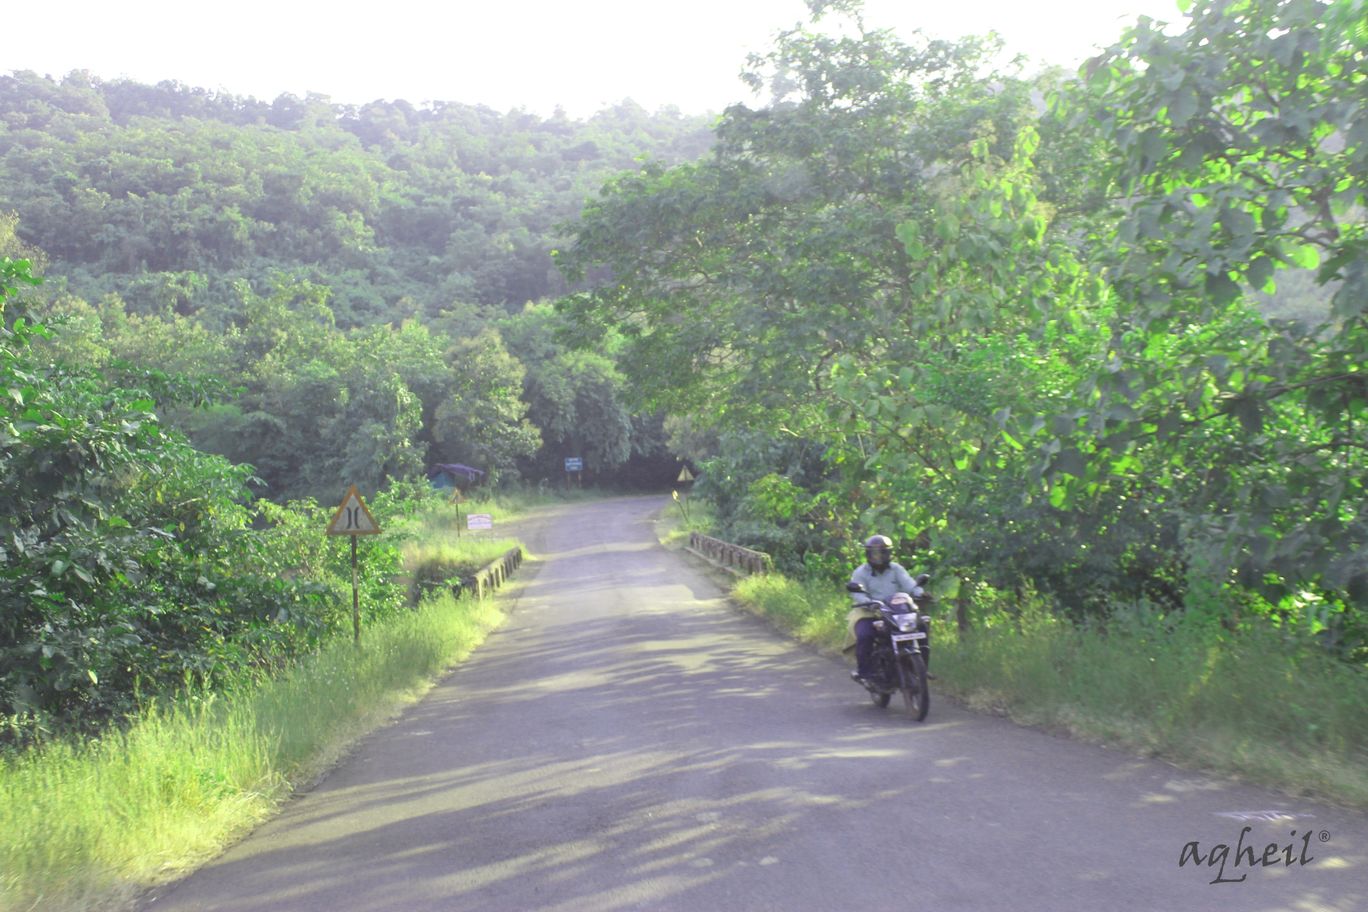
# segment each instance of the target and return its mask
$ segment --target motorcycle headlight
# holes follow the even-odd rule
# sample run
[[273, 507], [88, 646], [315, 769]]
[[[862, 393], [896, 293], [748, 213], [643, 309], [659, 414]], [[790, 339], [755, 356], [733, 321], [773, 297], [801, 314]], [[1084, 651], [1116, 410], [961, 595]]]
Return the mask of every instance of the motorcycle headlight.
[[913, 630], [917, 627], [918, 616], [916, 612], [912, 612], [906, 614], [898, 615], [893, 618], [900, 631], [904, 632]]

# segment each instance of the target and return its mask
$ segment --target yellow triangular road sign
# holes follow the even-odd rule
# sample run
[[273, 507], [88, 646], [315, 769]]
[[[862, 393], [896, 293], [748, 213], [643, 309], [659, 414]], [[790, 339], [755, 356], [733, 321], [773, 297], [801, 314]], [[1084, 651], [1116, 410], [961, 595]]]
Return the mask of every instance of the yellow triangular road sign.
[[327, 535], [360, 535], [379, 534], [381, 530], [371, 514], [354, 484], [348, 490], [341, 505], [332, 519], [327, 529]]
[[694, 477], [687, 467], [685, 466], [681, 468], [677, 481], [681, 483], [694, 481]]

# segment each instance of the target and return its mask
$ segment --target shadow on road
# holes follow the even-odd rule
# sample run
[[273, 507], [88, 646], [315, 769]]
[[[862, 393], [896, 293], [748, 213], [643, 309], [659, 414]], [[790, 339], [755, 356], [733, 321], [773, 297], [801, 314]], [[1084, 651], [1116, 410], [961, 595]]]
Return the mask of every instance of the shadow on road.
[[[477, 654], [395, 724], [372, 736], [315, 790], [230, 853], [149, 909], [280, 910], [776, 910], [925, 907], [940, 909], [1351, 909], [1367, 903], [1362, 843], [1341, 853], [1348, 870], [1259, 870], [1233, 888], [1208, 884], [1214, 872], [1177, 869], [1186, 840], [1236, 836], [1238, 826], [1193, 831], [1195, 803], [1215, 808], [1252, 799], [1221, 783], [1204, 792], [1159, 766], [933, 704], [931, 720], [920, 725], [868, 703], [838, 663], [791, 647], [759, 621], [726, 609], [715, 586], [635, 530], [573, 517], [547, 535], [536, 575], [523, 586], [508, 622]], [[1255, 836], [1286, 841], [1286, 822], [1258, 824]]]

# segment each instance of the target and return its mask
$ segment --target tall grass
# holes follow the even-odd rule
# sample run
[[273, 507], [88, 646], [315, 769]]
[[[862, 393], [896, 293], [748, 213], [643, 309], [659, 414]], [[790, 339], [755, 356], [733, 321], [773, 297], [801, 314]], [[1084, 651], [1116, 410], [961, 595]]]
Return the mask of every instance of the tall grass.
[[240, 682], [223, 692], [186, 694], [176, 701], [151, 707], [124, 729], [91, 743], [53, 743], [6, 761], [0, 768], [0, 910], [122, 909], [139, 890], [186, 870], [262, 819], [297, 783], [306, 782], [329, 764], [349, 741], [409, 700], [441, 671], [467, 655], [501, 619], [493, 601], [456, 600], [446, 595], [424, 601], [417, 611], [399, 613], [365, 629], [359, 649], [346, 637], [337, 640], [273, 680]]
[[[958, 696], [973, 707], [1002, 712], [1023, 723], [1065, 730], [1073, 735], [1340, 804], [1368, 808], [1368, 673], [1283, 632], [1258, 626], [1233, 632], [1198, 619], [1177, 619], [1136, 608], [1115, 611], [1104, 626], [1078, 627], [1055, 616], [1046, 605], [1028, 601], [1010, 614], [987, 618], [966, 635], [958, 636], [949, 609], [934, 612], [944, 618], [933, 627], [935, 687]], [[834, 587], [769, 575], [742, 579], [732, 592], [738, 601], [800, 638], [834, 653], [844, 643], [848, 599]]]
[[1234, 631], [1192, 620], [1167, 621], [1147, 612], [1121, 611], [1104, 628], [1081, 628], [1059, 621], [1000, 626], [949, 640], [936, 654], [937, 670], [970, 705], [1004, 711], [1019, 721], [1064, 729], [1072, 734], [1345, 805], [1368, 808], [1368, 674], [1306, 642], [1271, 628], [1251, 627]]
[[800, 640], [827, 650], [840, 649], [848, 633], [846, 617], [852, 604], [849, 597], [834, 596], [830, 587], [813, 581], [796, 581], [777, 574], [761, 574], [739, 579], [732, 593], [741, 603], [757, 613], [772, 620], [785, 631]]

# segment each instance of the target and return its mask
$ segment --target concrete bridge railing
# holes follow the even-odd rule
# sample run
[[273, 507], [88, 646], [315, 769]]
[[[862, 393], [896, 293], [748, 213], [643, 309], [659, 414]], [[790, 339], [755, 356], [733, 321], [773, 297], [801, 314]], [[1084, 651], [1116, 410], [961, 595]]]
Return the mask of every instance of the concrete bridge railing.
[[689, 549], [694, 552], [737, 573], [752, 574], [773, 571], [773, 562], [770, 555], [704, 535], [693, 531], [690, 535]]
[[523, 560], [522, 548], [513, 548], [475, 573], [470, 585], [473, 594], [477, 599], [490, 595], [504, 584]]

